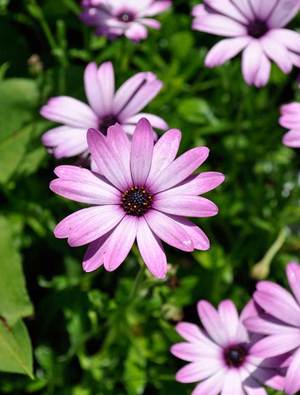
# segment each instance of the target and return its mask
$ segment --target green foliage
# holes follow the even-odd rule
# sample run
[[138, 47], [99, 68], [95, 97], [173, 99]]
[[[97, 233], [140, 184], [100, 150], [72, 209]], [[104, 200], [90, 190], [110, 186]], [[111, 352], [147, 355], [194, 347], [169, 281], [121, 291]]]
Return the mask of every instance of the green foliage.
[[[260, 90], [247, 86], [242, 79], [239, 58], [217, 69], [204, 68], [204, 58], [215, 38], [191, 30], [190, 8], [198, 1], [174, 0], [174, 9], [159, 17], [163, 28], [159, 31], [151, 31], [148, 39], [136, 45], [123, 38], [112, 42], [96, 36], [78, 20], [79, 6], [76, 0], [0, 0], [0, 270], [0, 393], [18, 395], [30, 394], [51, 395], [125, 395], [191, 394], [193, 386], [175, 383], [175, 371], [184, 364], [170, 355], [170, 346], [179, 339], [173, 327], [181, 320], [197, 322], [196, 304], [199, 299], [207, 299], [216, 304], [225, 298], [232, 298], [240, 309], [248, 301], [254, 289], [257, 278], [267, 277], [284, 284], [284, 269], [288, 261], [300, 257], [299, 222], [300, 218], [298, 177], [299, 163], [297, 152], [284, 147], [281, 142], [284, 131], [278, 125], [279, 105], [294, 100], [297, 94], [296, 73], [286, 76], [273, 67], [270, 85]], [[139, 259], [135, 250], [117, 272], [107, 273], [102, 270], [92, 274], [84, 274], [80, 264], [84, 249], [70, 249], [65, 241], [55, 240], [52, 231], [56, 222], [80, 206], [54, 196], [48, 188], [56, 162], [41, 145], [40, 135], [52, 126], [39, 117], [39, 109], [50, 96], [69, 95], [84, 101], [83, 72], [86, 62], [112, 60], [116, 71], [117, 85], [138, 71], [154, 71], [164, 83], [164, 89], [146, 110], [165, 118], [171, 126], [183, 130], [182, 150], [206, 144], [212, 152], [203, 170], [222, 171], [227, 177], [223, 186], [208, 194], [220, 207], [220, 214], [214, 218], [196, 221], [209, 235], [213, 245], [209, 251], [189, 254], [167, 248], [170, 269], [167, 281], [157, 281], [139, 270]], [[32, 367], [32, 351], [24, 319], [34, 346], [34, 373]], [[26, 293], [23, 270], [28, 288]], [[299, 26], [299, 17], [294, 23]]]

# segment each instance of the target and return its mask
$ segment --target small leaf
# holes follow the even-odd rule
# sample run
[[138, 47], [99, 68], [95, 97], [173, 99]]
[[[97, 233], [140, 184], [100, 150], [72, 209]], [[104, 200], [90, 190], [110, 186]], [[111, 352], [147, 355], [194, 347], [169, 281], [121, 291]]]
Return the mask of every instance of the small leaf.
[[33, 372], [32, 349], [30, 339], [25, 325], [22, 320], [17, 321], [13, 327], [9, 327], [5, 320], [0, 319], [0, 370], [4, 372], [25, 374], [33, 378]]
[[4, 217], [0, 217], [0, 259], [1, 265], [0, 288], [0, 317], [2, 317], [12, 326], [21, 318], [31, 315], [34, 312], [26, 290], [24, 278], [21, 265], [21, 258], [14, 245], [9, 222]]

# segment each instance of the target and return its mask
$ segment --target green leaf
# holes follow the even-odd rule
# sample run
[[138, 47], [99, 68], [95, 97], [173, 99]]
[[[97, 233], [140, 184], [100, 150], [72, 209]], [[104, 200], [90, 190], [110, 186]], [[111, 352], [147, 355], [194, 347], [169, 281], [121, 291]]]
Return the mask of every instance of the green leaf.
[[213, 125], [218, 123], [217, 119], [210, 108], [208, 104], [205, 100], [198, 98], [189, 98], [181, 101], [178, 107], [178, 111], [183, 118], [184, 119], [189, 122], [197, 124], [207, 124], [207, 122]]
[[129, 350], [125, 363], [124, 380], [128, 395], [139, 395], [143, 394], [147, 382], [146, 371], [146, 344], [145, 339], [141, 338], [136, 338], [135, 342]]
[[25, 374], [33, 378], [33, 372], [32, 349], [30, 340], [27, 329], [22, 320], [17, 321], [13, 327], [9, 327], [7, 323], [3, 320], [0, 320], [0, 370], [4, 372]]
[[24, 125], [32, 120], [33, 110], [37, 106], [38, 100], [38, 90], [36, 84], [33, 80], [27, 79], [16, 78], [12, 79], [8, 79], [0, 82], [0, 142], [4, 140], [14, 132], [18, 131]]
[[4, 217], [0, 217], [0, 259], [1, 265], [0, 288], [0, 317], [2, 317], [12, 326], [21, 318], [31, 315], [34, 312], [26, 290], [24, 278], [21, 265], [21, 258], [14, 245], [9, 222]]

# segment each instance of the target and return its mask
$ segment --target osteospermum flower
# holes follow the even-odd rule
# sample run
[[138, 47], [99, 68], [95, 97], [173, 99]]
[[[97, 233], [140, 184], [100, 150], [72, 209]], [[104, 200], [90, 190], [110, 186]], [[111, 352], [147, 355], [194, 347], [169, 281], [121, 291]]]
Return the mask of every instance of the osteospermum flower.
[[154, 135], [150, 123], [144, 118], [137, 125], [131, 143], [120, 125], [108, 128], [107, 138], [96, 130], [90, 129], [87, 138], [92, 159], [99, 170], [101, 176], [86, 169], [72, 166], [61, 166], [56, 168], [55, 172], [58, 178], [50, 183], [51, 190], [69, 199], [92, 205], [68, 216], [57, 225], [54, 232], [57, 238], [68, 238], [69, 246], [81, 246], [90, 243], [83, 261], [84, 271], [93, 271], [103, 265], [107, 271], [114, 271], [126, 258], [135, 240], [145, 263], [155, 277], [164, 278], [167, 271], [167, 261], [160, 239], [172, 246], [184, 251], [205, 250], [209, 249], [209, 240], [202, 230], [184, 217], [208, 217], [216, 215], [218, 210], [214, 203], [198, 195], [213, 189], [224, 181], [224, 177], [221, 173], [209, 172], [191, 175], [207, 159], [209, 151], [205, 146], [192, 149], [175, 159], [181, 138], [181, 132], [175, 129], [167, 131], [154, 146]]
[[117, 123], [121, 124], [128, 134], [132, 134], [137, 122], [142, 118], [147, 118], [154, 128], [166, 130], [168, 126], [165, 121], [156, 115], [140, 112], [158, 93], [162, 87], [162, 82], [151, 72], [141, 72], [128, 79], [115, 93], [115, 79], [113, 66], [111, 62], [105, 62], [98, 69], [95, 63], [89, 63], [85, 70], [84, 79], [85, 92], [88, 100], [88, 105], [72, 97], [62, 96], [51, 98], [41, 110], [41, 115], [49, 120], [61, 123], [63, 125], [50, 130], [43, 135], [42, 142], [52, 151], [56, 158], [70, 157], [86, 153], [88, 148], [86, 137], [88, 128], [95, 128], [105, 135], [109, 127]]
[[294, 394], [300, 390], [300, 293], [300, 265], [296, 263], [289, 263], [287, 267], [287, 277], [292, 293], [290, 293], [280, 286], [270, 281], [265, 281], [258, 283], [257, 290], [254, 295], [255, 302], [263, 309], [264, 313], [253, 318], [249, 318], [245, 323], [250, 330], [264, 334], [266, 337], [256, 344], [254, 351], [258, 356], [272, 357], [291, 352], [292, 356], [289, 367], [287, 371], [285, 390], [288, 395]]
[[191, 395], [268, 395], [263, 386], [267, 385], [277, 389], [282, 389], [284, 381], [280, 366], [282, 362], [278, 360], [265, 360], [265, 358], [258, 358], [252, 353], [251, 349], [255, 343], [256, 336], [249, 333], [243, 324], [243, 320], [256, 313], [253, 302], [248, 304], [239, 318], [236, 308], [230, 300], [221, 302], [217, 311], [209, 302], [203, 301], [198, 302], [198, 312], [203, 328], [194, 324], [182, 322], [177, 325], [176, 330], [186, 341], [172, 346], [171, 351], [175, 356], [190, 363], [177, 372], [176, 380], [182, 383], [198, 383]]
[[242, 70], [245, 81], [250, 85], [260, 87], [268, 83], [272, 60], [285, 73], [289, 73], [294, 65], [300, 67], [300, 34], [284, 28], [300, 9], [300, 0], [204, 0], [204, 4], [196, 6], [193, 11], [194, 20], [193, 29], [229, 38], [219, 42], [208, 53], [205, 61], [206, 67], [213, 67], [221, 65], [243, 50], [242, 65]]
[[300, 103], [295, 102], [281, 106], [281, 116], [279, 121], [280, 125], [290, 130], [284, 135], [283, 139], [283, 143], [289, 147], [298, 148], [300, 147]]
[[96, 27], [96, 34], [106, 36], [110, 38], [114, 38], [123, 35], [132, 40], [137, 42], [148, 37], [147, 28], [160, 29], [160, 23], [152, 17], [161, 13], [171, 6], [171, 0], [121, 0], [84, 0], [82, 4], [84, 11], [81, 16], [82, 19], [87, 25]]

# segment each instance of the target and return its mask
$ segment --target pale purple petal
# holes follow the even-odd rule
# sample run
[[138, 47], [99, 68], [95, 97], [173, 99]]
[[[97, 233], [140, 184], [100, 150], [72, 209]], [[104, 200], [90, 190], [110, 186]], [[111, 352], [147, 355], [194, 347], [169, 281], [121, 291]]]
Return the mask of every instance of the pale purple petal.
[[111, 62], [104, 62], [99, 68], [97, 73], [102, 96], [102, 114], [106, 115], [107, 114], [111, 114], [113, 111], [113, 102], [115, 90], [115, 81], [114, 70], [113, 66]]
[[220, 345], [222, 346], [227, 344], [227, 337], [223, 329], [223, 325], [218, 313], [212, 305], [206, 301], [200, 301], [198, 304], [198, 313], [202, 323], [204, 327], [208, 333], [211, 338]]
[[204, 357], [203, 356], [201, 348], [197, 345], [189, 343], [181, 342], [183, 343], [178, 343], [172, 346], [171, 349], [171, 353], [178, 358], [179, 358], [185, 361], [192, 362], [199, 360], [200, 360]]
[[71, 126], [79, 128], [88, 128], [97, 126], [98, 120], [96, 114], [91, 110], [89, 106], [82, 102], [78, 100], [71, 97], [65, 96], [61, 96], [57, 97], [51, 98], [45, 106], [43, 106], [40, 112], [43, 117], [49, 120], [65, 124]]
[[280, 286], [276, 284], [269, 281], [263, 281], [257, 284], [257, 292], [255, 292], [254, 297], [255, 301], [268, 313], [272, 315], [282, 321], [286, 322], [291, 325], [300, 326], [300, 308], [290, 293]]
[[86, 134], [88, 133], [86, 128], [82, 129], [73, 127], [65, 126], [61, 126], [48, 130], [42, 137], [42, 141], [45, 146], [50, 148], [56, 158], [59, 159], [65, 157], [71, 157], [86, 152], [88, 148]]
[[216, 395], [220, 393], [223, 387], [223, 385], [226, 373], [225, 371], [220, 371], [220, 372], [207, 379], [196, 386], [191, 395]]
[[190, 237], [193, 243], [195, 249], [206, 251], [210, 248], [210, 242], [208, 238], [204, 232], [196, 225], [192, 222], [182, 217], [176, 216], [171, 216], [173, 219], [181, 225]]
[[168, 244], [174, 247], [184, 251], [193, 251], [194, 247], [191, 239], [187, 232], [174, 220], [168, 216], [155, 210], [150, 210], [145, 214], [145, 218], [152, 231], [162, 240]]
[[271, 63], [265, 54], [263, 53], [261, 57], [261, 61], [254, 81], [254, 85], [259, 88], [265, 86], [269, 80], [270, 76], [271, 68]]
[[160, 22], [154, 19], [150, 18], [140, 18], [139, 21], [141, 23], [144, 25], [153, 29], [159, 30], [161, 26]]
[[147, 38], [148, 34], [147, 29], [140, 23], [136, 22], [132, 22], [129, 27], [125, 32], [125, 36], [131, 40], [137, 42], [146, 38]]
[[[101, 133], [94, 129], [89, 129], [87, 136], [88, 145], [93, 159], [101, 172], [108, 180], [120, 190], [124, 191], [132, 184], [131, 175], [127, 170], [128, 170], [124, 165], [122, 159], [117, 155], [115, 151], [111, 149], [107, 142], [105, 138]], [[122, 147], [119, 148], [122, 150]]]
[[263, 53], [262, 50], [261, 46], [257, 40], [252, 40], [252, 41], [246, 48], [243, 53], [242, 60], [242, 70], [245, 80], [249, 85], [253, 85], [255, 83], [257, 74], [260, 68], [261, 61]]
[[285, 73], [290, 73], [293, 65], [289, 55], [289, 53], [285, 46], [278, 42], [273, 39], [268, 34], [261, 38], [260, 42], [266, 55], [277, 64], [278, 67]]
[[149, 227], [145, 219], [142, 216], [139, 220], [137, 232], [137, 242], [139, 250], [144, 261], [150, 272], [156, 277], [160, 279], [165, 278], [167, 271], [167, 259], [160, 241], [153, 233]]
[[124, 215], [123, 210], [117, 206], [113, 205], [107, 205], [103, 206], [99, 206], [82, 209], [70, 215], [62, 220], [55, 228], [54, 233], [57, 238], [64, 238], [68, 237], [68, 241], [71, 246], [81, 246], [89, 243], [95, 240], [111, 230], [115, 226], [119, 223]]
[[300, 52], [300, 33], [292, 30], [284, 29], [273, 29], [267, 34], [273, 39], [279, 42], [288, 49], [295, 52], [299, 54]]
[[243, 24], [247, 24], [248, 20], [248, 19], [233, 3], [229, 0], [221, 0], [223, 1], [215, 0], [205, 0], [205, 5], [206, 5], [211, 9], [221, 14], [229, 17], [232, 19], [242, 23]]
[[169, 8], [171, 8], [170, 7], [172, 3], [170, 0], [162, 0], [160, 1], [155, 1], [143, 12], [143, 16], [154, 16], [163, 12]]
[[214, 203], [207, 199], [202, 197], [194, 196], [183, 196], [172, 194], [172, 190], [170, 191], [163, 192], [155, 196], [152, 207], [158, 210], [166, 213], [180, 216], [195, 217], [209, 217], [217, 215], [218, 211], [218, 207]]
[[196, 343], [208, 343], [207, 345], [211, 347], [216, 347], [214, 343], [210, 341], [208, 337], [204, 334], [196, 324], [193, 324], [185, 322], [180, 322], [176, 327], [176, 331], [177, 331], [179, 335], [189, 342]]
[[220, 319], [223, 325], [222, 325], [228, 341], [230, 343], [234, 341], [239, 341], [236, 337], [240, 324], [238, 313], [236, 308], [232, 301], [228, 300], [225, 300], [219, 304], [218, 310]]
[[209, 149], [206, 147], [199, 147], [190, 150], [186, 152], [174, 161], [161, 172], [158, 175], [151, 184], [148, 184], [151, 188], [153, 192], [160, 192], [170, 188], [178, 184], [184, 180], [194, 172], [207, 158], [209, 154]]
[[176, 381], [183, 383], [193, 383], [201, 381], [219, 372], [222, 367], [220, 360], [216, 359], [206, 359], [199, 362], [194, 362], [187, 365], [178, 371], [176, 375]]
[[[85, 69], [84, 75], [84, 79], [85, 91], [89, 104], [93, 111], [100, 116], [104, 115], [105, 111], [104, 110], [103, 100], [103, 96], [101, 92], [100, 82], [98, 78], [98, 71], [96, 63], [92, 62], [94, 63], [89, 63]], [[95, 125], [88, 125], [88, 127], [97, 126]]]
[[292, 130], [284, 135], [283, 140], [283, 142], [286, 146], [294, 148], [299, 148], [300, 146], [300, 131], [294, 131]]
[[154, 139], [153, 130], [149, 122], [145, 119], [141, 119], [138, 124], [134, 133], [132, 140], [130, 164], [132, 179], [135, 186], [144, 186], [151, 168], [152, 159], [154, 143]]
[[145, 118], [149, 121], [152, 127], [155, 128], [159, 129], [164, 130], [168, 129], [168, 124], [160, 117], [153, 114], [147, 113], [139, 113], [135, 115], [134, 115], [127, 119], [123, 121], [124, 123], [136, 125], [140, 119]]
[[268, 1], [260, 0], [250, 0], [254, 13], [255, 11], [256, 16], [260, 18], [260, 20], [266, 20], [271, 14], [275, 8], [279, 0], [266, 0]]
[[178, 151], [181, 139], [181, 132], [176, 129], [172, 129], [165, 132], [156, 143], [153, 150], [153, 156], [151, 169], [148, 177], [147, 184], [150, 185], [155, 181], [159, 173], [169, 165], [172, 163], [176, 156]]
[[208, 67], [215, 67], [223, 64], [227, 61], [234, 57], [244, 49], [248, 45], [252, 38], [243, 36], [245, 37], [240, 37], [222, 40], [213, 46], [211, 50], [208, 53], [205, 59], [205, 65]]
[[111, 235], [107, 240], [105, 244], [104, 261], [104, 265], [105, 269], [109, 271], [113, 271], [118, 268], [121, 264], [126, 258], [130, 251], [135, 240], [137, 232], [138, 218], [131, 216], [125, 216], [115, 229]]
[[251, 354], [255, 355], [255, 356], [264, 358], [268, 358], [284, 354], [295, 349], [300, 346], [300, 331], [296, 334], [287, 334], [275, 335], [269, 336], [257, 342], [251, 349]]
[[249, 0], [231, 0], [231, 1], [242, 14], [246, 17], [251, 20], [256, 17], [253, 11], [253, 7], [251, 7]]
[[239, 372], [238, 370], [230, 369], [226, 374], [222, 390], [221, 395], [244, 395], [244, 391], [243, 391], [240, 377]]
[[300, 7], [300, 3], [299, 0], [279, 0], [276, 7], [275, 7], [273, 12], [268, 20], [268, 24], [271, 28], [282, 27], [286, 25], [298, 12]]
[[245, 26], [240, 23], [233, 20], [228, 17], [222, 15], [214, 14], [208, 14], [201, 17], [196, 17], [193, 22], [193, 29], [212, 34], [219, 35], [227, 37], [235, 37], [240, 36], [247, 35], [247, 30]]
[[[73, 166], [60, 166], [66, 168], [64, 171], [64, 177], [53, 180], [50, 184], [50, 189], [59, 195], [72, 200], [83, 203], [100, 205], [113, 204], [119, 204], [121, 200], [120, 193], [119, 191], [109, 184], [101, 179], [90, 171], [86, 169]], [[61, 173], [60, 169], [58, 172]], [[73, 167], [73, 169], [69, 168]]]
[[286, 270], [289, 283], [294, 295], [296, 298], [299, 304], [300, 304], [300, 266], [298, 263], [292, 262], [290, 263], [289, 263]]
[[300, 389], [300, 373], [299, 375], [300, 369], [300, 349], [298, 349], [296, 353], [293, 356], [293, 358], [291, 364], [288, 369], [286, 378], [285, 391], [286, 391], [288, 395], [292, 395], [297, 393]]
[[84, 272], [92, 272], [96, 270], [103, 265], [104, 261], [103, 256], [104, 250], [103, 246], [105, 245], [105, 242], [110, 235], [111, 234], [110, 232], [98, 239], [90, 243], [84, 256], [82, 264]]
[[293, 327], [287, 326], [281, 323], [274, 320], [269, 320], [267, 316], [266, 318], [263, 314], [261, 318], [260, 316], [255, 317], [251, 317], [245, 320], [244, 323], [248, 330], [259, 334], [270, 335], [276, 334], [278, 335], [282, 334], [287, 335], [289, 334], [294, 335], [300, 334], [300, 330]]

